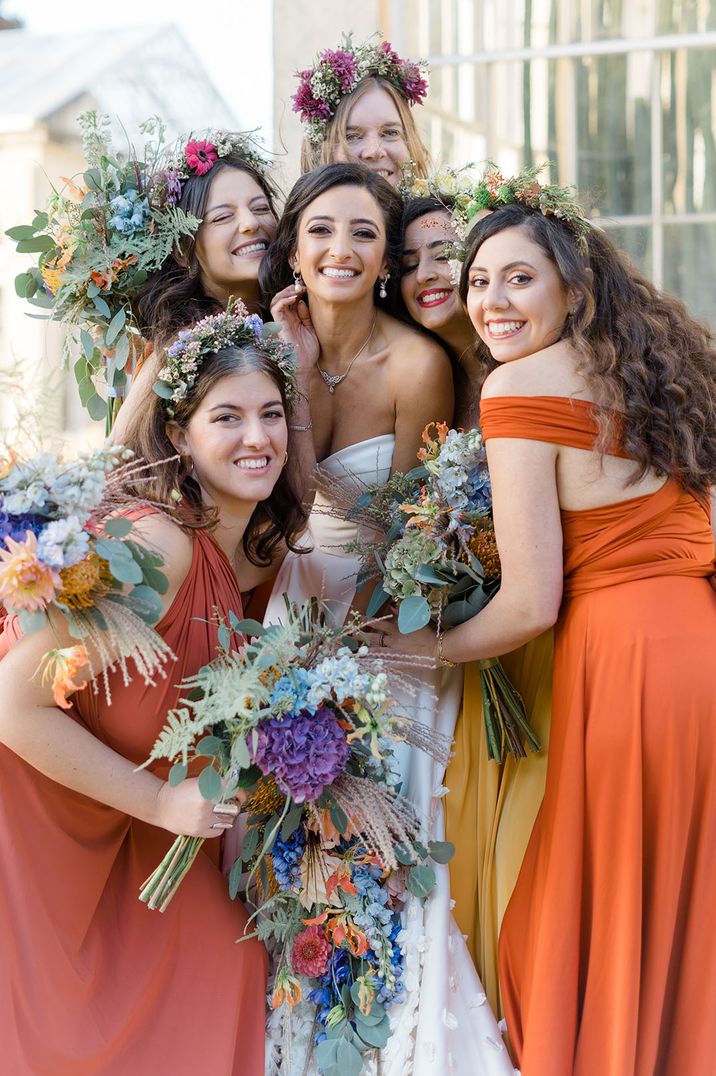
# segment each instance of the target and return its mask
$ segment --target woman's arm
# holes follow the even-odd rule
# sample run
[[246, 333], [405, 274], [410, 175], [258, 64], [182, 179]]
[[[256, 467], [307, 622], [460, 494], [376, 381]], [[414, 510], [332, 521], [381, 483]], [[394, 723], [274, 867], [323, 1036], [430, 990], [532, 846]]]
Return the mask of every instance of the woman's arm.
[[[21, 638], [0, 663], [0, 742], [39, 771], [56, 782], [130, 815], [178, 834], [206, 837], [216, 836], [219, 831], [211, 828], [217, 822], [211, 804], [199, 794], [196, 780], [188, 780], [174, 788], [148, 771], [135, 772], [134, 763], [104, 744], [83, 726], [53, 704], [51, 685], [42, 685], [36, 673], [44, 653], [58, 646], [69, 646], [77, 642], [69, 637], [63, 622], [57, 621], [54, 633], [50, 627]], [[165, 601], [172, 601], [191, 563], [191, 542], [173, 525], [156, 517], [141, 521], [143, 534], [154, 539], [151, 544], [165, 555], [165, 569], [171, 581]], [[173, 558], [165, 549], [167, 535], [175, 552]], [[99, 658], [94, 654], [95, 668], [101, 668]]]
[[281, 338], [293, 346], [298, 361], [297, 380], [298, 398], [292, 409], [289, 420], [290, 440], [290, 455], [289, 466], [300, 495], [306, 503], [312, 501], [315, 490], [315, 470], [317, 461], [314, 445], [309, 397], [310, 374], [318, 359], [320, 348], [304, 295], [291, 285], [277, 294], [271, 304], [271, 318], [281, 326]]
[[113, 443], [121, 444], [132, 421], [150, 397], [151, 392], [159, 372], [161, 355], [153, 352], [145, 360], [137, 375], [133, 378], [128, 395], [123, 402], [116, 417], [110, 436]]
[[[496, 657], [512, 651], [553, 625], [559, 613], [563, 582], [562, 534], [556, 477], [558, 446], [542, 442], [498, 438], [489, 440], [487, 447], [492, 486], [495, 530], [503, 577], [499, 591], [484, 609], [469, 621], [444, 632], [442, 640], [442, 657], [457, 663]], [[386, 634], [385, 644], [396, 650], [438, 658], [438, 648], [434, 627], [429, 627], [409, 635], [398, 635], [397, 626], [380, 625], [380, 631]]]
[[409, 347], [401, 344], [401, 349], [395, 356], [393, 379], [395, 404], [395, 442], [391, 472], [408, 471], [418, 465], [417, 453], [422, 444], [421, 434], [428, 423], [445, 421], [449, 426], [453, 418], [454, 398], [451, 364], [447, 355], [440, 347], [410, 331]]

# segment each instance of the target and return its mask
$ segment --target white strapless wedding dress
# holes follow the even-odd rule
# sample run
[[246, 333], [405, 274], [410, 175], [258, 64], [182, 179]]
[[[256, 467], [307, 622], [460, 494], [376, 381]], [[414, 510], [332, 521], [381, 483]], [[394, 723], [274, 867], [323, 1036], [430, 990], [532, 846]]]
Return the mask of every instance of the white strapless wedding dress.
[[[451, 913], [448, 866], [434, 865], [437, 879], [433, 894], [424, 904], [410, 897], [404, 911], [405, 1001], [391, 1008], [392, 1036], [380, 1059], [380, 1076], [512, 1076], [514, 1071], [494, 1016], [462, 936]], [[310, 552], [287, 555], [278, 574], [266, 611], [265, 624], [282, 619], [284, 608], [283, 593], [297, 603], [313, 596], [322, 597], [336, 623], [344, 621], [355, 593], [358, 558], [346, 554], [343, 547], [356, 536], [356, 524], [341, 518], [324, 491], [317, 494], [302, 545]], [[416, 687], [415, 695], [399, 689], [392, 692], [401, 710], [452, 738], [462, 693], [462, 668], [435, 670], [409, 670]], [[401, 744], [397, 753], [403, 791], [426, 820], [426, 839], [444, 839], [442, 800], [444, 770], [424, 753]], [[320, 468], [335, 480], [362, 491], [367, 484], [387, 481], [390, 471], [395, 436], [382, 434], [342, 449], [323, 461]], [[305, 1054], [313, 1028], [312, 1021], [299, 1005], [291, 1022], [292, 1046], [290, 1062], [277, 1069], [272, 1060], [282, 1035], [275, 1018], [270, 1021], [267, 1072], [289, 1076], [316, 1072], [315, 1067], [304, 1070]]]

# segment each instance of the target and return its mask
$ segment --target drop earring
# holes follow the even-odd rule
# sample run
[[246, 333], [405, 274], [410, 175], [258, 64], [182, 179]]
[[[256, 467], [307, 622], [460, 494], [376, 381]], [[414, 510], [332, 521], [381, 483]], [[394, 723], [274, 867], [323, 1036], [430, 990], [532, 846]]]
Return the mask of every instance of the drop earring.
[[299, 270], [294, 269], [293, 273], [294, 287], [294, 291], [297, 293], [301, 291], [304, 287], [304, 283]]
[[387, 290], [386, 286], [387, 282], [390, 278], [390, 273], [386, 272], [384, 276], [380, 280], [379, 297], [384, 300], [387, 296]]

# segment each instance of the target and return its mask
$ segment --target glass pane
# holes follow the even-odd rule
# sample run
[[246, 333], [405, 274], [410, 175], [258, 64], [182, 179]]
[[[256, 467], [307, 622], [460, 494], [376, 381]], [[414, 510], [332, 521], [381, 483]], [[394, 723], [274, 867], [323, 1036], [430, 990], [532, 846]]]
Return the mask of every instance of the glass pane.
[[577, 149], [577, 187], [588, 193], [604, 215], [623, 215], [647, 213], [651, 208], [651, 135], [649, 89], [652, 58], [647, 52], [582, 58], [575, 62], [576, 131]]
[[637, 269], [650, 279], [652, 279], [653, 266], [652, 259], [652, 229], [647, 226], [632, 226], [614, 225], [608, 226], [602, 221], [598, 221], [613, 243], [627, 254]]
[[677, 0], [658, 0], [657, 9], [657, 33], [698, 32], [716, 29], [716, 3], [712, 0], [688, 0], [688, 2], [677, 2]]
[[711, 49], [677, 50], [666, 54], [662, 58], [661, 93], [663, 143], [663, 183], [664, 213], [706, 212], [716, 210], [716, 49]]
[[713, 282], [713, 274], [716, 261], [716, 224], [667, 224], [664, 229], [664, 289], [680, 296], [695, 316], [706, 317], [716, 328], [716, 293]]

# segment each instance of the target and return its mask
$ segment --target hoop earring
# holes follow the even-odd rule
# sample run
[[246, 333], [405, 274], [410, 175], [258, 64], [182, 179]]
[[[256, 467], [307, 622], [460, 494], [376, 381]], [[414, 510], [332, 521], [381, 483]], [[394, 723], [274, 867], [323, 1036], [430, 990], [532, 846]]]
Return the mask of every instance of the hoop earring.
[[189, 455], [181, 455], [181, 461], [184, 467], [186, 468], [187, 476], [193, 475], [194, 469], [194, 463], [192, 457]]
[[384, 300], [387, 296], [387, 290], [386, 285], [390, 277], [390, 273], [386, 272], [384, 276], [380, 280], [379, 297]]
[[289, 456], [288, 451], [285, 451], [283, 463], [284, 468], [289, 460]]
[[304, 283], [299, 270], [293, 270], [293, 276], [294, 284], [293, 286], [296, 293], [300, 292], [304, 288]]

